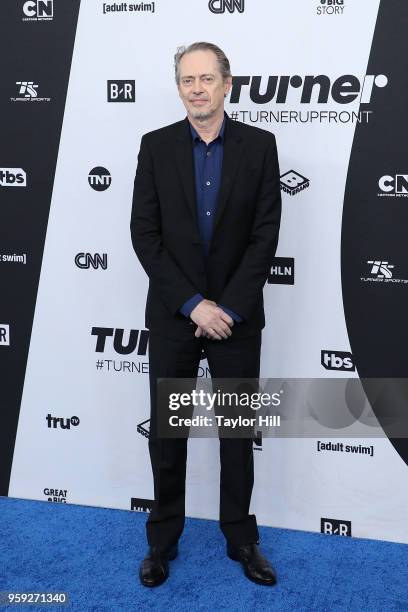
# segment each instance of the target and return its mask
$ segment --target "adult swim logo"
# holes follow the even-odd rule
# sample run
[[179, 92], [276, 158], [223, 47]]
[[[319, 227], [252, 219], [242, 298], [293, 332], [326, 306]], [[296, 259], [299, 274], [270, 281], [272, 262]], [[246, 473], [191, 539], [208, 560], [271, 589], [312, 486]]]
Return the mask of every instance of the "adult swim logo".
[[13, 254], [9, 253], [5, 253], [1, 254], [0, 252], [0, 263], [17, 263], [24, 264], [24, 266], [27, 262], [27, 254], [25, 253], [18, 254], [14, 253]]
[[[270, 123], [274, 122], [289, 123], [368, 123], [372, 112], [368, 107], [357, 111], [342, 110], [354, 102], [357, 109], [361, 105], [369, 105], [377, 90], [385, 87], [388, 83], [388, 77], [382, 74], [376, 75], [366, 75], [361, 78], [351, 74], [344, 74], [336, 78], [323, 74], [299, 76], [301, 75], [287, 75], [254, 76], [248, 75], [233, 77], [229, 104], [239, 104], [242, 96], [244, 100], [260, 106], [273, 103], [273, 110], [238, 110], [230, 112], [231, 118], [251, 123], [262, 122]], [[316, 110], [299, 110], [298, 105], [318, 105]], [[297, 105], [295, 110], [279, 110], [278, 105]], [[322, 110], [322, 105], [330, 106], [329, 110]], [[338, 110], [332, 106], [339, 106]]]
[[50, 102], [52, 98], [48, 97], [39, 97], [37, 90], [39, 86], [32, 81], [17, 81], [16, 84], [18, 88], [18, 96], [10, 98], [11, 102]]
[[112, 180], [110, 173], [106, 168], [102, 167], [94, 167], [90, 172], [88, 176], [88, 183], [94, 190], [99, 191], [105, 191], [110, 187]]
[[209, 0], [208, 7], [211, 12], [215, 14], [220, 14], [225, 13], [226, 9], [229, 13], [233, 13], [235, 10], [239, 13], [244, 13], [244, 8], [245, 0]]
[[27, 0], [23, 5], [23, 11], [24, 17], [21, 19], [24, 21], [49, 21], [53, 20], [54, 14], [53, 0]]
[[138, 2], [140, 3], [132, 2], [104, 2], [102, 5], [103, 10], [103, 14], [128, 13], [136, 14], [142, 12], [148, 12], [155, 13], [155, 7], [156, 1], [150, 2]]
[[24, 170], [20, 168], [0, 168], [0, 186], [5, 187], [27, 187], [27, 179], [26, 174]]
[[275, 257], [267, 280], [268, 284], [283, 284], [294, 285], [294, 258]]
[[365, 276], [360, 277], [361, 282], [368, 283], [372, 283], [395, 284], [405, 285], [408, 283], [408, 279], [394, 277], [393, 269], [396, 267], [387, 260], [368, 260], [367, 263], [370, 268], [370, 275], [372, 276], [364, 277]]
[[107, 80], [107, 102], [135, 102], [135, 80]]
[[[97, 338], [95, 348], [95, 352], [102, 353], [113, 349], [116, 354], [123, 356], [132, 354], [140, 358], [146, 357], [149, 337], [149, 331], [144, 329], [130, 329], [128, 332], [121, 328], [92, 327], [91, 334]], [[149, 362], [141, 360], [137, 362], [123, 359], [115, 359], [97, 357], [96, 366], [97, 371], [117, 372], [128, 373], [149, 374]]]
[[10, 331], [9, 324], [5, 324], [5, 323], [1, 324], [0, 322], [0, 347], [3, 346], [10, 346]]
[[402, 174], [397, 174], [393, 175], [385, 175], [380, 178], [378, 182], [378, 185], [381, 191], [377, 193], [378, 197], [388, 197], [395, 198], [408, 197], [408, 175]]
[[107, 258], [107, 253], [100, 254], [96, 253], [93, 255], [89, 253], [79, 252], [75, 257], [75, 263], [78, 268], [85, 269], [90, 269], [91, 267], [94, 269], [103, 268], [101, 269], [106, 270], [108, 265]]
[[317, 15], [342, 15], [344, 12], [344, 0], [320, 0], [319, 4], [316, 8]]
[[309, 187], [310, 183], [309, 179], [294, 170], [291, 170], [280, 176], [280, 184], [281, 190], [287, 193], [291, 196], [293, 196], [300, 192]]

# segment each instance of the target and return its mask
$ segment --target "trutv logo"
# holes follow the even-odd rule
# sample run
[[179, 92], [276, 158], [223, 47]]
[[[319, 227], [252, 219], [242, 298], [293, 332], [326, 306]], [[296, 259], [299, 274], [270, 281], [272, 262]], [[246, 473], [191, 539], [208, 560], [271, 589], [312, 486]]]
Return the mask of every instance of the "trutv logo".
[[124, 343], [125, 329], [116, 328], [92, 327], [92, 331], [91, 334], [97, 337], [95, 352], [104, 353], [107, 339], [113, 337], [113, 348], [118, 354], [127, 355], [133, 352], [137, 349], [137, 355], [146, 355], [149, 336], [149, 330], [130, 329], [128, 340]]
[[336, 371], [355, 371], [355, 366], [353, 362], [352, 354], [349, 352], [329, 350], [321, 350], [321, 363], [324, 368], [328, 370]]
[[336, 535], [347, 536], [351, 537], [351, 521], [342, 520], [325, 518], [321, 518], [321, 533], [332, 535]]
[[60, 417], [54, 417], [50, 414], [47, 414], [46, 419], [48, 428], [61, 429], [71, 429], [71, 426], [75, 427], [79, 425], [80, 419], [76, 416], [66, 418]]

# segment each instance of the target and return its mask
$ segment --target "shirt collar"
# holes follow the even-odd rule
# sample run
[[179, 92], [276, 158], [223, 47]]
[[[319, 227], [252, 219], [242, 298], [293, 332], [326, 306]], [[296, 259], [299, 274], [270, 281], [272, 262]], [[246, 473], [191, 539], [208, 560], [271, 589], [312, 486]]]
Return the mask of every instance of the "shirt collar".
[[[219, 131], [218, 135], [215, 139], [220, 138], [221, 142], [224, 142], [225, 124], [225, 112], [224, 110], [224, 115], [220, 130]], [[189, 120], [190, 129], [192, 137], [194, 143], [201, 140], [200, 136], [193, 126]]]

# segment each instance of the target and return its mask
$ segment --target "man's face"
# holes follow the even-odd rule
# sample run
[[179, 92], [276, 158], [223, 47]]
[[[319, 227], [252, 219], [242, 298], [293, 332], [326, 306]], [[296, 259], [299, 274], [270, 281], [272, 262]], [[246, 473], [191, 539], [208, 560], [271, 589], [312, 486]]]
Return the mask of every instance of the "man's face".
[[178, 86], [178, 91], [189, 116], [197, 120], [205, 120], [215, 115], [219, 110], [224, 108], [224, 95], [227, 94], [231, 87], [232, 81], [231, 77], [224, 82], [221, 75], [215, 54], [209, 50], [199, 50], [184, 55], [180, 62], [179, 68], [180, 80]]

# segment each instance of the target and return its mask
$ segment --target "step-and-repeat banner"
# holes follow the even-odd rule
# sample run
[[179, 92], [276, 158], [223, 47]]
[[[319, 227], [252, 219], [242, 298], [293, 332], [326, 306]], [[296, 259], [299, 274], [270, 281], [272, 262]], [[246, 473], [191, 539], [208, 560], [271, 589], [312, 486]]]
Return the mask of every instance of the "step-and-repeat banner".
[[[408, 185], [407, 134], [408, 83], [406, 29], [408, 6], [404, 0], [156, 0], [152, 2], [85, 0], [3, 0], [0, 9], [2, 69], [0, 167], [0, 306], [1, 442], [0, 494], [20, 498], [149, 511], [154, 493], [147, 442], [149, 434], [148, 331], [143, 325], [147, 278], [132, 248], [129, 228], [133, 186], [141, 135], [186, 117], [175, 85], [173, 59], [177, 46], [197, 41], [215, 42], [228, 54], [234, 79], [225, 109], [231, 118], [275, 133], [278, 147], [283, 204], [282, 223], [277, 256], [264, 289], [267, 324], [263, 331], [261, 377], [345, 380], [343, 399], [327, 400], [326, 422], [359, 418], [366, 434], [358, 438], [336, 437], [336, 426], [332, 438], [257, 438], [254, 442], [256, 476], [251, 508], [260, 524], [407, 542], [408, 448], [405, 438], [373, 435], [373, 410], [377, 430], [384, 424], [394, 396], [388, 393], [388, 403], [365, 398], [358, 414], [350, 413], [347, 400], [349, 379], [379, 376], [405, 378], [408, 368], [408, 260], [405, 241], [408, 224]], [[189, 439], [186, 512], [189, 516], [218, 519], [219, 448], [218, 439]], [[208, 363], [202, 358], [198, 376], [209, 377]], [[401, 401], [406, 390], [403, 383], [395, 392]]]

